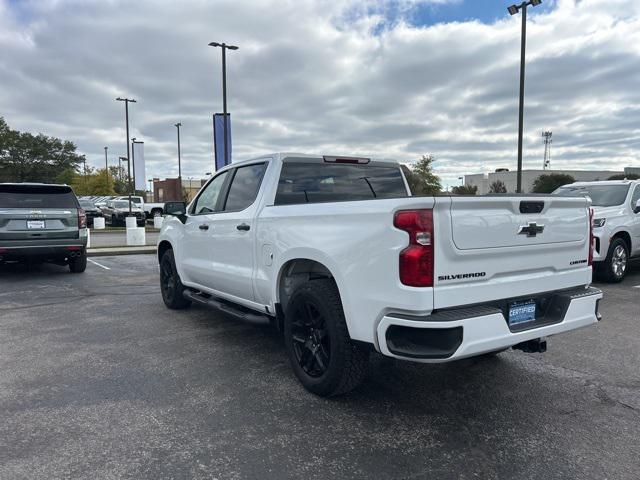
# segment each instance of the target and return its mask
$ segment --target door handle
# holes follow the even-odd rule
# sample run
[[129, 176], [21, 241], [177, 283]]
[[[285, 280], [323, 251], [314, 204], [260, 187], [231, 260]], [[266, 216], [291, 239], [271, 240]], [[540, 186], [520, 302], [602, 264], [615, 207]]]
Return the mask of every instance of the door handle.
[[200, 230], [205, 230], [205, 231], [209, 229], [209, 225], [205, 224], [200, 224], [199, 227]]
[[236, 228], [241, 231], [249, 231], [250, 229], [250, 225], [243, 223], [239, 225], [238, 224]]

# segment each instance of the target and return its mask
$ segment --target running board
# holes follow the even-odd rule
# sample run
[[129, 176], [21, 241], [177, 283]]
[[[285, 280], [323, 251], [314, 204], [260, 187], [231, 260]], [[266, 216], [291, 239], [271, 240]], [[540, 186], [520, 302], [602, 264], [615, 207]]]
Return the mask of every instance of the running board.
[[235, 318], [253, 324], [266, 325], [272, 323], [272, 317], [266, 315], [262, 315], [240, 306], [235, 306], [229, 303], [201, 293], [190, 290], [185, 290], [183, 294], [185, 298], [208, 306], [218, 310]]

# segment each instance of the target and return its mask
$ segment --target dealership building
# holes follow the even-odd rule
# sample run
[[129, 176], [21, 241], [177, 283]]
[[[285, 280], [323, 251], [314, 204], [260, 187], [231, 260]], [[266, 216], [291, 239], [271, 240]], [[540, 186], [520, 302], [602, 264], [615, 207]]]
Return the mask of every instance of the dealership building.
[[[540, 175], [559, 174], [565, 174], [570, 175], [577, 181], [593, 181], [606, 180], [613, 175], [632, 174], [640, 175], [640, 167], [628, 167], [623, 170], [615, 171], [575, 170], [522, 170], [522, 185], [524, 193], [531, 193], [533, 189], [533, 185], [535, 181]], [[491, 184], [499, 180], [503, 182], [508, 192], [512, 193], [516, 191], [517, 179], [517, 172], [504, 169], [500, 169], [491, 173], [464, 175], [464, 184], [467, 186], [477, 186], [479, 195], [490, 193], [489, 192]]]

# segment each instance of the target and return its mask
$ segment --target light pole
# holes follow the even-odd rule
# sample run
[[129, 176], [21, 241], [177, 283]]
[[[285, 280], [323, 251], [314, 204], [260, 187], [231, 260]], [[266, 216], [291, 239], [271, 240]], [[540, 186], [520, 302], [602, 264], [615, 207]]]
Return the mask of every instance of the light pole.
[[125, 109], [126, 129], [126, 133], [127, 157], [128, 169], [129, 203], [129, 217], [132, 213], [131, 190], [131, 162], [129, 162], [130, 155], [129, 144], [129, 126], [128, 103], [137, 103], [135, 99], [117, 97], [115, 101], [121, 101], [125, 102]]
[[108, 161], [108, 147], [106, 146], [104, 147], [105, 157], [105, 166], [106, 184], [107, 192], [108, 194], [109, 184], [109, 180]]
[[180, 135], [180, 131], [181, 123], [179, 122], [174, 125], [177, 129], [178, 154], [178, 161], [179, 174], [178, 176], [180, 186], [181, 184], [181, 154]]
[[152, 192], [152, 179], [148, 179], [149, 185], [149, 193], [151, 196]]
[[508, 11], [511, 15], [515, 15], [522, 9], [521, 47], [520, 81], [519, 104], [519, 125], [518, 148], [517, 183], [516, 193], [522, 193], [522, 160], [523, 138], [524, 95], [525, 81], [525, 64], [526, 42], [526, 24], [527, 8], [529, 5], [534, 6], [541, 4], [542, 0], [531, 0], [522, 2], [520, 5], [513, 5], [508, 7]]
[[226, 165], [229, 161], [228, 148], [228, 140], [227, 123], [228, 123], [227, 112], [226, 79], [226, 50], [238, 50], [239, 46], [229, 45], [223, 43], [211, 42], [207, 45], [214, 47], [220, 47], [222, 50], [222, 76], [223, 98], [223, 133], [224, 137], [223, 141], [224, 147], [224, 159]]
[[459, 179], [458, 180], [462, 181], [461, 182], [461, 186], [464, 185], [464, 177], [462, 176], [457, 178]]

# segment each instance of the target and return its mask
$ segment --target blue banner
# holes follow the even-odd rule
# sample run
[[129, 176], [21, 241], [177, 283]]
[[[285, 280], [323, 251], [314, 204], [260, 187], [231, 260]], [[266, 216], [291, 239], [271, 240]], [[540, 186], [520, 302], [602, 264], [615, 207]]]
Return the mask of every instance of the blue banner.
[[232, 154], [231, 127], [230, 114], [227, 112], [227, 157], [225, 160], [224, 133], [224, 115], [220, 113], [213, 114], [214, 145], [215, 165], [216, 171], [225, 166], [231, 163]]

